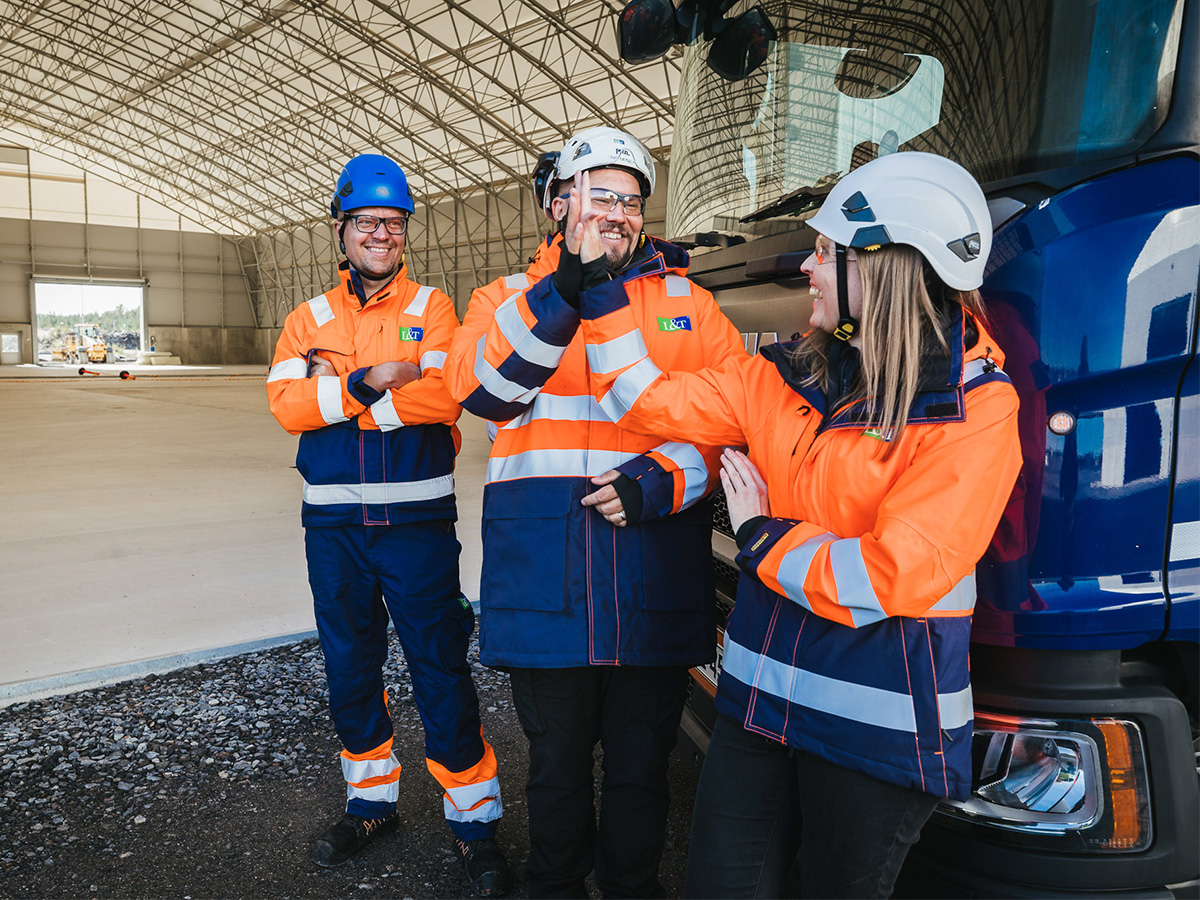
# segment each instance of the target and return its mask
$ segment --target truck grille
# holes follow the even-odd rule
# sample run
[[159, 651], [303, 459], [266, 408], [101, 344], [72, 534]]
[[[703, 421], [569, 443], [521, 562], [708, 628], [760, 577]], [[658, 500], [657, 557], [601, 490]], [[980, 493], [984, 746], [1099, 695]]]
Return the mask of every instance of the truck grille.
[[724, 492], [718, 489], [712, 494], [713, 508], [713, 527], [718, 531], [730, 537], [735, 537], [731, 524]]

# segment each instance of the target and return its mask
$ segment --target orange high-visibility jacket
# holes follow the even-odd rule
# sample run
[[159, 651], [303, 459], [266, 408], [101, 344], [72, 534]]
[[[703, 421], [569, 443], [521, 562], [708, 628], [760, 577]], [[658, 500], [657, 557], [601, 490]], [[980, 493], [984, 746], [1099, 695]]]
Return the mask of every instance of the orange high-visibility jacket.
[[[694, 665], [714, 657], [713, 595], [708, 504], [696, 505], [715, 481], [719, 448], [684, 437], [666, 442], [621, 429], [599, 401], [598, 376], [612, 365], [606, 353], [588, 353], [578, 332], [579, 313], [559, 296], [550, 276], [557, 266], [560, 237], [544, 244], [527, 272], [504, 277], [476, 291], [448, 355], [444, 376], [452, 394], [468, 410], [499, 424], [488, 466], [483, 515], [484, 561], [481, 588], [481, 658], [487, 664], [544, 667], [602, 664]], [[740, 337], [708, 292], [686, 279], [687, 254], [672, 244], [651, 238], [641, 260], [610, 283], [627, 297], [648, 337], [649, 353], [664, 368], [696, 370], [745, 353]], [[639, 520], [617, 529], [579, 499], [599, 488], [588, 480], [614, 468], [641, 487], [643, 503]]]
[[827, 411], [822, 391], [802, 384], [807, 373], [795, 371], [786, 345], [771, 345], [754, 358], [731, 360], [718, 368], [692, 374], [667, 371], [643, 352], [636, 339], [639, 322], [623, 298], [604, 285], [582, 295], [583, 332], [589, 347], [626, 347], [623, 357], [602, 375], [600, 402], [626, 427], [666, 437], [686, 435], [708, 443], [748, 444], [750, 458], [767, 483], [771, 517], [748, 538], [737, 559], [743, 573], [725, 636], [716, 708], [748, 729], [890, 782], [949, 797], [964, 798], [970, 790], [972, 713], [968, 666], [969, 629], [974, 603], [974, 569], [996, 527], [1022, 463], [1016, 425], [1017, 394], [999, 367], [1004, 358], [991, 337], [954, 312], [950, 355], [927, 361], [920, 392], [893, 455], [882, 459], [882, 436], [865, 417], [862, 402]]
[[[301, 436], [296, 465], [304, 479], [302, 517], [303, 525], [392, 524], [429, 519], [455, 519], [453, 466], [462, 439], [455, 424], [461, 412], [442, 382], [442, 367], [458, 320], [451, 299], [441, 291], [409, 280], [404, 266], [392, 282], [362, 305], [352, 289], [349, 264], [342, 261], [339, 286], [300, 305], [287, 316], [266, 384], [271, 411], [287, 431]], [[392, 360], [412, 362], [420, 367], [422, 377], [400, 388], [379, 392], [362, 382], [368, 367]], [[309, 366], [315, 353], [332, 363], [336, 376], [307, 377]]]

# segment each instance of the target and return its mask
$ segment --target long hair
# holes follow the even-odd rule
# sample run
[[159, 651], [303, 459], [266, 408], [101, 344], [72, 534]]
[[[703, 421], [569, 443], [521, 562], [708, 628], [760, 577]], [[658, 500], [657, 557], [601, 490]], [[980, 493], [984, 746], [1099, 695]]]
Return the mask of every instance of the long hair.
[[[861, 342], [861, 372], [844, 401], [864, 400], [869, 422], [883, 434], [892, 434], [883, 451], [884, 460], [892, 454], [907, 424], [909, 411], [919, 389], [922, 362], [931, 357], [948, 354], [947, 332], [952, 303], [960, 306], [982, 324], [985, 320], [984, 307], [978, 291], [955, 291], [945, 286], [916, 249], [903, 245], [889, 245], [874, 251], [857, 251], [857, 265], [862, 287]], [[792, 359], [811, 373], [806, 382], [827, 391], [829, 384], [828, 355], [833, 336], [816, 328], [800, 342]]]

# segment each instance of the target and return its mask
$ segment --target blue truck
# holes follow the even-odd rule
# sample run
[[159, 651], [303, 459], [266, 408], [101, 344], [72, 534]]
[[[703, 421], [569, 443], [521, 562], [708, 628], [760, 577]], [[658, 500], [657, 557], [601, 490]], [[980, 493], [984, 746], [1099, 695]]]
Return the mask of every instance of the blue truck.
[[[974, 698], [974, 791], [969, 801], [942, 804], [911, 854], [897, 889], [899, 895], [994, 897], [1197, 897], [1200, 814], [1197, 760], [1200, 612], [1200, 378], [1196, 356], [1200, 265], [1200, 3], [1195, 0], [893, 0], [763, 0], [758, 11], [776, 30], [750, 66], [717, 65], [715, 53], [731, 59], [729, 42], [696, 40], [685, 49], [671, 160], [666, 232], [693, 249], [692, 278], [713, 291], [752, 351], [807, 328], [807, 280], [799, 269], [814, 239], [803, 223], [838, 177], [880, 154], [920, 150], [949, 155], [983, 183], [996, 229], [983, 295], [1021, 403], [1022, 473], [991, 547], [978, 567], [971, 658]], [[704, 750], [719, 666], [697, 670], [682, 728]], [[719, 515], [712, 542], [720, 608], [728, 614], [737, 574], [728, 519]]]

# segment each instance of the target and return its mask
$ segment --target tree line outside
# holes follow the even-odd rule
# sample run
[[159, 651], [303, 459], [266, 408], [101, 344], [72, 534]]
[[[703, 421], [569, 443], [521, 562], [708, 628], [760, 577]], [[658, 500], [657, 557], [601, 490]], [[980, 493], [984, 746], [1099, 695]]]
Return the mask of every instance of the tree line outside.
[[118, 304], [115, 309], [79, 314], [38, 313], [37, 319], [39, 347], [49, 349], [61, 343], [69, 332], [74, 331], [81, 322], [97, 324], [100, 335], [109, 343], [135, 350], [140, 344], [140, 307], [127, 308], [122, 304]]

